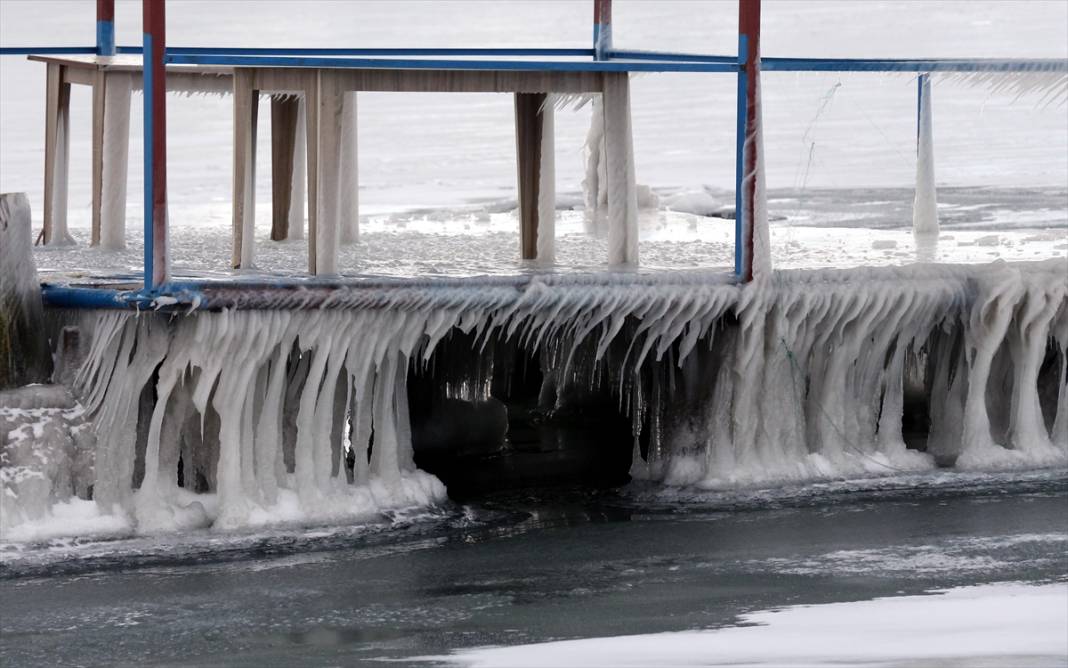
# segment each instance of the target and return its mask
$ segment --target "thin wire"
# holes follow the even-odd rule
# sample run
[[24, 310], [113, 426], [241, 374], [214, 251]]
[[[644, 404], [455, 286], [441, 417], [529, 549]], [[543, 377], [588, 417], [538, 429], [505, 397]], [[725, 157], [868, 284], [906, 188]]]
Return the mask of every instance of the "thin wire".
[[[838, 434], [841, 438], [846, 448], [855, 454], [867, 459], [877, 465], [899, 473], [908, 473], [905, 469], [899, 468], [876, 459], [856, 446], [834, 422], [829, 414], [825, 409], [822, 402], [816, 401], [816, 405], [823, 414], [826, 420]], [[794, 390], [795, 398], [797, 395], [796, 388], [795, 371], [800, 371], [795, 356], [788, 346], [784, 338], [780, 337], [782, 345], [791, 364], [791, 379]], [[803, 414], [799, 400], [798, 405], [799, 416]]]

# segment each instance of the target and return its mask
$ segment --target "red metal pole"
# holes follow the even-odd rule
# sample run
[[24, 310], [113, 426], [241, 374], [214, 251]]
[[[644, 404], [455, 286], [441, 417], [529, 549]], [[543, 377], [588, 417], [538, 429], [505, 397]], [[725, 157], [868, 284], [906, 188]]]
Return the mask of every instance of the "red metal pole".
[[167, 247], [166, 145], [165, 0], [143, 0], [145, 133], [145, 289], [157, 288], [169, 279], [169, 265]]
[[593, 38], [594, 60], [605, 60], [609, 58], [612, 47], [611, 22], [611, 0], [594, 0], [594, 15]]
[[753, 275], [753, 239], [755, 219], [755, 197], [759, 144], [756, 135], [757, 126], [760, 116], [758, 88], [760, 84], [760, 53], [759, 46], [760, 32], [761, 0], [739, 0], [739, 34], [744, 37], [745, 49], [746, 112], [745, 116], [744, 171], [742, 198], [745, 218], [743, 222], [744, 240], [744, 259], [743, 280], [751, 282]]
[[106, 56], [115, 56], [114, 10], [114, 0], [97, 0], [97, 8], [96, 15], [97, 55]]

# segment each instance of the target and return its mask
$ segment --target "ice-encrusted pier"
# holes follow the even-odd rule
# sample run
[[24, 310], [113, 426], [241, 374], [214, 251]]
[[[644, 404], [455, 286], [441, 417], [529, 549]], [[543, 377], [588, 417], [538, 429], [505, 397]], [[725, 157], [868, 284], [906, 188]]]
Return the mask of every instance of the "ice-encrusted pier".
[[[484, 468], [502, 484], [539, 475], [558, 480], [577, 468], [602, 483], [644, 478], [668, 485], [726, 488], [949, 467], [994, 469], [1068, 464], [1068, 283], [1063, 262], [772, 272], [764, 184], [760, 104], [759, 0], [741, 0], [738, 57], [613, 51], [607, 0], [598, 0], [593, 50], [451, 50], [465, 53], [363, 53], [359, 50], [168, 50], [163, 40], [163, 0], [146, 0], [143, 67], [113, 62], [114, 43], [83, 69], [121, 74], [124, 85], [96, 94], [105, 108], [94, 128], [94, 239], [120, 239], [123, 170], [105, 171], [107, 158], [107, 114], [124, 105], [137, 72], [145, 94], [146, 165], [144, 285], [114, 276], [45, 286], [46, 333], [55, 350], [54, 386], [19, 388], [1, 398], [0, 524], [6, 536], [31, 537], [50, 520], [80, 513], [105, 527], [150, 532], [208, 526], [227, 529], [279, 522], [363, 517], [386, 508], [432, 503], [462, 489]], [[521, 257], [540, 263], [539, 273], [449, 280], [340, 278], [338, 244], [355, 236], [354, 141], [354, 90], [490, 91], [515, 93]], [[232, 265], [249, 270], [255, 258], [253, 184], [256, 99], [265, 90], [289, 107], [285, 135], [299, 138], [293, 94], [304, 98], [307, 163], [309, 276], [282, 281], [174, 279], [167, 251], [165, 104], [167, 65], [203, 67], [214, 81], [225, 67], [235, 102]], [[629, 71], [732, 72], [739, 81], [734, 272], [629, 273], [638, 262], [637, 202], [629, 107]], [[591, 96], [597, 110], [588, 140], [587, 214], [606, 223], [609, 272], [563, 275], [547, 270], [554, 257], [553, 110], [559, 96]], [[915, 234], [938, 235], [929, 72], [1066, 72], [1068, 62], [768, 60], [768, 69], [919, 72]], [[64, 105], [74, 61], [49, 60], [45, 217], [48, 241], [61, 240], [67, 127]], [[294, 237], [302, 225], [289, 219], [300, 176], [297, 146], [281, 152], [279, 225]]]
[[[64, 354], [79, 361], [73, 384], [98, 435], [93, 493], [97, 505], [146, 531], [195, 526], [234, 527], [289, 519], [357, 516], [384, 507], [443, 499], [442, 483], [415, 467], [421, 452], [460, 455], [487, 423], [500, 423], [486, 450], [523, 446], [523, 438], [559, 451], [587, 447], [553, 422], [595, 404], [629, 425], [629, 438], [594, 443], [607, 468], [629, 460], [629, 475], [676, 485], [726, 487], [913, 471], [943, 466], [991, 469], [1068, 464], [1068, 280], [1059, 261], [1041, 263], [784, 272], [745, 286], [705, 274], [585, 276], [439, 281], [418, 280], [248, 291], [225, 286], [203, 288], [208, 307], [195, 312], [51, 309], [54, 328], [76, 326], [82, 334], [77, 348]], [[15, 497], [5, 503], [5, 522], [34, 513]], [[424, 423], [441, 424], [445, 412], [452, 431], [427, 435]], [[521, 435], [518, 424], [535, 425], [534, 434]]]

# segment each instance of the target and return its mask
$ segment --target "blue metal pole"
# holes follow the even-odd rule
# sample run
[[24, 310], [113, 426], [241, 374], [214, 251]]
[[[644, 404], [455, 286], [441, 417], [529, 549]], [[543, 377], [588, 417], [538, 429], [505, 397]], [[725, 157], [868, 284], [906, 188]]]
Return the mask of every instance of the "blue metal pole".
[[736, 276], [741, 277], [744, 272], [744, 232], [743, 207], [744, 147], [746, 134], [747, 92], [748, 87], [747, 76], [744, 66], [745, 57], [748, 51], [746, 34], [739, 34], [739, 64], [743, 66], [739, 71], [737, 77], [736, 158], [735, 199], [735, 242], [734, 265]]
[[926, 72], [918, 76], [917, 81], [917, 127], [917, 153], [919, 149], [920, 132], [921, 128], [922, 120], [923, 100], [925, 83], [929, 76]]

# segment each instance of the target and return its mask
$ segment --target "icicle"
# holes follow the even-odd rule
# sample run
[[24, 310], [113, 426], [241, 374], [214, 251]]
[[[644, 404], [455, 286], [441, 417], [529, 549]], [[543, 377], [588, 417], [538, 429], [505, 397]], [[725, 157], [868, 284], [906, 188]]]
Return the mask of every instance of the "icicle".
[[605, 128], [603, 95], [595, 95], [591, 107], [591, 123], [584, 146], [586, 158], [585, 176], [582, 183], [585, 207], [584, 220], [588, 233], [600, 233], [604, 217], [599, 215], [607, 201], [607, 182], [604, 133]]
[[1017, 271], [1003, 267], [980, 284], [980, 291], [975, 304], [972, 308], [966, 333], [966, 341], [969, 366], [968, 384], [969, 390], [965, 405], [962, 440], [965, 446], [957, 466], [983, 466], [991, 459], [1001, 459], [1004, 455], [1001, 446], [995, 443], [991, 434], [991, 425], [986, 403], [986, 390], [994, 357], [1008, 330], [1016, 306], [1023, 294], [1023, 288]]
[[[452, 397], [485, 398], [502, 339], [538, 352], [544, 376], [539, 404], [548, 412], [575, 393], [609, 392], [633, 422], [632, 475], [669, 484], [717, 487], [920, 470], [939, 464], [969, 468], [1058, 464], [1066, 461], [1068, 285], [1059, 262], [1012, 266], [896, 268], [850, 272], [781, 272], [745, 286], [688, 276], [659, 277], [619, 272], [607, 278], [538, 276], [525, 285], [427, 286], [341, 291], [331, 308], [311, 311], [219, 311], [177, 316], [95, 313], [81, 318], [92, 343], [74, 382], [97, 431], [96, 499], [102, 510], [134, 515], [142, 532], [185, 526], [241, 527], [265, 522], [366, 515], [380, 509], [444, 499], [439, 481], [414, 468], [407, 386], [409, 372], [439, 352], [478, 358], [446, 390]], [[905, 368], [917, 354], [923, 356], [931, 422], [926, 455], [906, 449], [901, 431]], [[353, 466], [351, 485], [342, 475], [346, 418]], [[134, 460], [144, 447], [145, 474], [135, 494]], [[185, 490], [176, 488], [179, 452]], [[1047, 359], [1050, 341], [1058, 352], [1053, 367]], [[141, 401], [155, 393], [155, 407]]]
[[1029, 453], [1033, 457], [1047, 457], [1051, 462], [1059, 459], [1047, 433], [1038, 393], [1038, 379], [1040, 367], [1045, 357], [1050, 330], [1055, 315], [1064, 300], [1065, 292], [1063, 285], [1041, 286], [1032, 283], [1028, 285], [1025, 300], [1017, 317], [1016, 327], [1011, 329], [1010, 346], [1015, 374], [1012, 399], [1013, 412], [1010, 425], [1010, 438], [1015, 449]]

